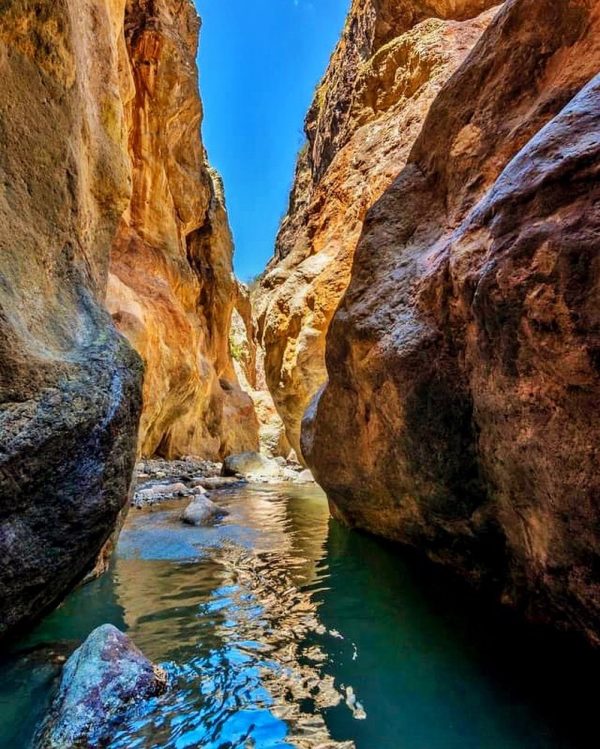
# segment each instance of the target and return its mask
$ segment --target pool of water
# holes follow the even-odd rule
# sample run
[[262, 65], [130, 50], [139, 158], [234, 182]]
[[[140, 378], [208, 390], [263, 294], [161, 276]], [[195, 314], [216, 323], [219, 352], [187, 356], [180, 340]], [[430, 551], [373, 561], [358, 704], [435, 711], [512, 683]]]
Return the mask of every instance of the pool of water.
[[521, 629], [428, 567], [409, 561], [396, 547], [346, 529], [329, 518], [325, 497], [314, 487], [252, 486], [220, 494], [219, 501], [231, 514], [215, 528], [195, 529], [180, 524], [181, 502], [130, 513], [109, 574], [73, 593], [58, 609], [0, 659], [0, 748], [26, 749], [51, 696], [61, 664], [93, 628], [108, 621], [125, 630], [150, 658], [166, 666], [172, 683], [168, 693], [135, 711], [108, 745], [115, 748], [287, 749], [570, 749], [595, 746], [594, 691], [585, 684], [597, 665], [528, 630]]

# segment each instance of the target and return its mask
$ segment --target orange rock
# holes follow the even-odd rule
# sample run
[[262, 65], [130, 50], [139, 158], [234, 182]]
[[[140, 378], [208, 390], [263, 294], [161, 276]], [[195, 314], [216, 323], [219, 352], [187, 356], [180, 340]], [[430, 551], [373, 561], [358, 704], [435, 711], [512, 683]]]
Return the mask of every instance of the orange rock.
[[115, 329], [103, 306], [111, 242], [131, 194], [119, 70], [124, 51], [122, 18], [112, 15], [119, 3], [94, 0], [39, 2], [8, 0], [0, 6], [0, 356], [0, 636], [22, 629], [55, 605], [90, 569], [115, 527], [127, 499], [134, 462], [142, 376], [140, 360]]
[[132, 85], [125, 86], [126, 112], [134, 189], [129, 207], [124, 214], [111, 256], [107, 304], [117, 325], [141, 355], [145, 363], [144, 404], [140, 429], [140, 452], [146, 456], [158, 454], [169, 459], [190, 454], [215, 460], [229, 454], [258, 448], [258, 425], [251, 398], [239, 388], [229, 353], [229, 327], [236, 296], [236, 283], [232, 269], [233, 246], [220, 178], [208, 165], [200, 134], [201, 113], [196, 62], [199, 22], [193, 3], [188, 0], [159, 0], [153, 3], [131, 0], [126, 5], [125, 33]]
[[404, 169], [367, 216], [348, 288], [329, 332], [327, 354], [329, 383], [305, 419], [304, 454], [328, 494], [335, 514], [351, 524], [416, 547], [536, 618], [582, 634], [600, 644], [599, 511], [600, 486], [598, 468], [600, 380], [599, 362], [600, 224], [600, 4], [599, 0], [513, 0], [504, 6], [471, 55], [438, 95]]
[[307, 145], [300, 154], [288, 213], [280, 230], [275, 255], [255, 296], [256, 315], [264, 350], [267, 381], [291, 443], [300, 456], [300, 422], [311, 399], [326, 380], [325, 341], [331, 319], [348, 284], [353, 255], [367, 211], [391, 183], [405, 163], [434, 97], [472, 48], [493, 15], [493, 11], [478, 15], [498, 2], [487, 0], [452, 2], [377, 2], [370, 0], [355, 0], [343, 34], [306, 120]]

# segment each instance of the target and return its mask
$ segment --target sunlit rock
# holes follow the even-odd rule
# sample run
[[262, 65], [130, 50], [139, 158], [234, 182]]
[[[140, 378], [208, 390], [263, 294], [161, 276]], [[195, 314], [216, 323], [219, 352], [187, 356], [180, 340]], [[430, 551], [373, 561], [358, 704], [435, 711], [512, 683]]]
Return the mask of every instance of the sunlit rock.
[[141, 355], [145, 363], [144, 402], [140, 431], [140, 452], [146, 456], [180, 457], [188, 454], [211, 459], [258, 447], [258, 425], [251, 398], [239, 388], [229, 351], [229, 327], [238, 287], [232, 271], [233, 246], [220, 177], [209, 167], [200, 134], [202, 114], [196, 60], [200, 22], [192, 0], [159, 0], [151, 4], [133, 0], [126, 4], [125, 35], [130, 71], [125, 111], [132, 175], [132, 198], [123, 216], [112, 250], [107, 303], [117, 325]]
[[37, 749], [71, 749], [75, 747], [104, 746], [119, 722], [131, 707], [140, 702], [161, 694], [167, 688], [167, 677], [164, 671], [150, 662], [129, 638], [112, 625], [106, 624], [93, 631], [82, 645], [69, 659], [64, 666], [58, 692], [35, 742]]
[[346, 26], [305, 122], [307, 142], [298, 157], [296, 176], [287, 214], [281, 226], [274, 257], [253, 295], [260, 336], [265, 352], [265, 369], [267, 381], [291, 444], [300, 457], [300, 422], [310, 401], [326, 380], [325, 341], [330, 322], [349, 281], [353, 256], [367, 212], [403, 168], [436, 94], [469, 53], [492, 17], [497, 0], [428, 0], [354, 0]]

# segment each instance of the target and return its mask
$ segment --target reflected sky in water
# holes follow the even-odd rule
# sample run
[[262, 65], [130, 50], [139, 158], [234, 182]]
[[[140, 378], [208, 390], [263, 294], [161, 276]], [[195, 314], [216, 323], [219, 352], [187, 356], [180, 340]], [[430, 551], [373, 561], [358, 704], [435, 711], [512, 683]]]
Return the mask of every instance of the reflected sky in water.
[[196, 530], [178, 520], [185, 503], [177, 501], [151, 510], [131, 511], [109, 575], [75, 592], [1, 663], [4, 679], [0, 689], [0, 747], [27, 747], [35, 724], [46, 706], [62, 662], [96, 625], [109, 621], [123, 628], [150, 658], [166, 666], [173, 686], [168, 693], [133, 712], [110, 742], [113, 749], [163, 747], [217, 749], [354, 749], [566, 749], [588, 746], [592, 698], [568, 680], [574, 654], [547, 659], [548, 646], [499, 615], [439, 575], [404, 559], [397, 548], [345, 529], [329, 519], [325, 497], [317, 488], [260, 486], [223, 492], [218, 500], [231, 514], [216, 527]]

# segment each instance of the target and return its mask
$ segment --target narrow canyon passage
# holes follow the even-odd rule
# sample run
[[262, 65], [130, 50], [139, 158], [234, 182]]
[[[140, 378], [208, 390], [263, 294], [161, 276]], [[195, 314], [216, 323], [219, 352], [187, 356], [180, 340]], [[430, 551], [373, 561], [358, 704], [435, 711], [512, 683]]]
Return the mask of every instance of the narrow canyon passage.
[[138, 0], [0, 0], [0, 749], [285, 749], [588, 749], [598, 744], [596, 681], [600, 660], [600, 0]]

